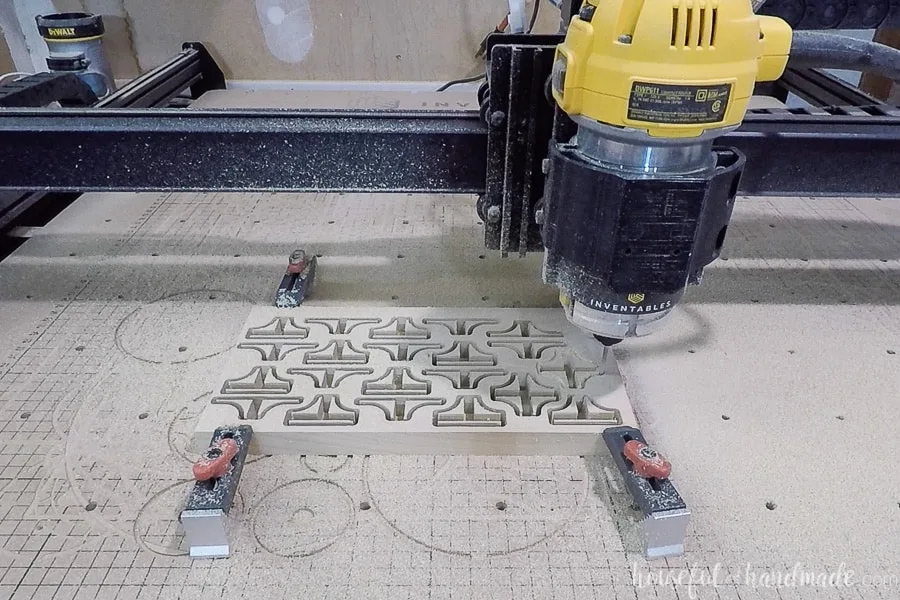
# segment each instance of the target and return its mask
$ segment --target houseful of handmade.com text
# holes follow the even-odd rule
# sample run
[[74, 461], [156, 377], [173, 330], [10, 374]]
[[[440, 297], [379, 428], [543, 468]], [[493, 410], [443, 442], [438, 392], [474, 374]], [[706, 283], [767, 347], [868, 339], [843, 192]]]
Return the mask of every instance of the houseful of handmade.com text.
[[798, 562], [791, 569], [762, 569], [748, 563], [742, 571], [729, 570], [720, 563], [709, 566], [696, 565], [685, 568], [669, 568], [652, 570], [635, 563], [632, 566], [632, 584], [640, 588], [658, 586], [675, 587], [686, 589], [690, 598], [696, 598], [698, 588], [720, 586], [762, 588], [847, 588], [861, 586], [900, 586], [900, 575], [861, 575], [842, 562], [835, 570], [819, 570], [807, 567]]

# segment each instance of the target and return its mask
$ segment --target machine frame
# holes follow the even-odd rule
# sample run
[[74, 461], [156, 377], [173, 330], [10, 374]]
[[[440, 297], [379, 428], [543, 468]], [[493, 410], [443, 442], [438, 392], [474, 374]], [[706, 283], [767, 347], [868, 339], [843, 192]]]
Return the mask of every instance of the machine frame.
[[[494, 34], [488, 41], [488, 79], [478, 92], [480, 110], [459, 111], [212, 109], [184, 110], [170, 106], [184, 106], [210, 89], [225, 89], [224, 75], [201, 43], [185, 43], [181, 53], [90, 107], [55, 109], [5, 108], [0, 112], [0, 229], [9, 229], [32, 206], [62, 201], [54, 194], [93, 191], [239, 191], [460, 193], [478, 195], [477, 210], [485, 225], [485, 246], [507, 254], [541, 250], [540, 207], [544, 181], [543, 165], [551, 139], [564, 139], [575, 132], [571, 120], [555, 106], [546, 88], [555, 46], [562, 40], [562, 35]], [[750, 196], [900, 197], [900, 181], [891, 165], [900, 166], [900, 110], [820, 70], [789, 69], [779, 81], [761, 86], [759, 92], [783, 99], [791, 92], [812, 104], [811, 108], [750, 110], [740, 128], [718, 139], [718, 144], [736, 148], [748, 157], [738, 192]], [[2, 86], [0, 96], [15, 93], [15, 86]]]

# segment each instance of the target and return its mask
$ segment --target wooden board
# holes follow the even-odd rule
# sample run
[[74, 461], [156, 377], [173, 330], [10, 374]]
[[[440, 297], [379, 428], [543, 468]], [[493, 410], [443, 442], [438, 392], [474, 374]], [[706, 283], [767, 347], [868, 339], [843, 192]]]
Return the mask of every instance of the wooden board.
[[[229, 79], [432, 81], [454, 79], [484, 71], [484, 61], [473, 56], [483, 37], [492, 30], [508, 11], [506, 1], [410, 2], [403, 0], [337, 0], [329, 3], [308, 0], [74, 0], [56, 0], [59, 10], [92, 10], [110, 21], [105, 39], [116, 77], [133, 78], [136, 66], [145, 71], [160, 64], [178, 52], [183, 41], [200, 41], [208, 45]], [[536, 30], [549, 32], [558, 30], [559, 12], [544, 0]], [[531, 12], [532, 3], [527, 1], [526, 11]]]
[[240, 341], [227, 359], [222, 385], [217, 387], [199, 421], [193, 441], [198, 450], [205, 448], [215, 428], [226, 425], [251, 425], [254, 431], [252, 452], [260, 454], [339, 454], [590, 455], [604, 450], [599, 434], [607, 427], [636, 424], [612, 354], [604, 354], [596, 341], [568, 324], [560, 309], [470, 309], [301, 307], [295, 310], [255, 308], [243, 329]]

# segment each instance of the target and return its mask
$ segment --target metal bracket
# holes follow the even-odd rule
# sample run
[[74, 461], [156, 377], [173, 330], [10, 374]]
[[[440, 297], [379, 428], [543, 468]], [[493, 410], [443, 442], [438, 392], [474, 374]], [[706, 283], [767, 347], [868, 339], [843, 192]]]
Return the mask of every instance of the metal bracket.
[[607, 446], [631, 496], [644, 516], [641, 524], [646, 545], [646, 558], [651, 559], [683, 555], [684, 551], [684, 543], [690, 518], [690, 512], [685, 503], [669, 479], [647, 478], [636, 475], [633, 466], [626, 458], [623, 451], [626, 443], [632, 439], [647, 444], [640, 430], [630, 427], [614, 427], [605, 430], [602, 435]]
[[479, 211], [485, 225], [485, 246], [490, 249], [499, 249], [504, 256], [511, 252], [524, 253], [543, 249], [540, 228], [535, 216], [544, 186], [544, 174], [541, 168], [553, 130], [555, 104], [547, 96], [545, 87], [551, 68], [556, 45], [563, 36], [542, 35], [493, 34], [487, 42], [489, 88], [482, 95], [482, 115], [488, 127], [487, 146], [488, 173], [484, 197], [479, 203]]
[[317, 257], [313, 255], [307, 255], [305, 251], [297, 249], [290, 255], [288, 268], [276, 292], [275, 299], [275, 306], [283, 308], [295, 308], [303, 302], [314, 281], [317, 265]]
[[182, 47], [184, 52], [195, 51], [199, 62], [200, 77], [190, 83], [190, 90], [191, 98], [196, 99], [203, 95], [206, 91], [226, 89], [226, 84], [225, 77], [221, 69], [206, 47], [201, 42], [185, 42]]
[[249, 425], [236, 427], [224, 427], [216, 429], [209, 444], [214, 447], [221, 439], [232, 438], [238, 446], [238, 451], [232, 460], [229, 470], [224, 476], [207, 481], [197, 482], [190, 493], [185, 508], [181, 513], [180, 519], [190, 546], [190, 557], [195, 558], [219, 558], [229, 556], [230, 550], [226, 528], [226, 516], [232, 506], [252, 436], [252, 429]]
[[42, 107], [56, 101], [66, 106], [89, 106], [97, 102], [97, 97], [92, 89], [77, 74], [71, 73], [44, 72], [24, 77], [16, 81], [7, 83], [0, 86], [0, 107]]

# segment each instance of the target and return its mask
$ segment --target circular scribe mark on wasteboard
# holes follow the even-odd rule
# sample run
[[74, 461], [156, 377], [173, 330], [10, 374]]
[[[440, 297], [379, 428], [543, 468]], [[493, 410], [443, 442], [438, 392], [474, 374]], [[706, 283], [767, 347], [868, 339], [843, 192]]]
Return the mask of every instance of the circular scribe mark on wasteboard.
[[[149, 304], [140, 306], [124, 317], [115, 330], [115, 345], [121, 352], [142, 362], [153, 364], [183, 364], [207, 359], [220, 354], [230, 349], [249, 310], [251, 303], [250, 299], [238, 293], [220, 290], [192, 290], [165, 296]], [[186, 336], [193, 341], [190, 347], [183, 345]], [[217, 302], [209, 302], [214, 297]]]
[[[425, 548], [453, 555], [479, 557], [504, 555], [531, 548], [548, 540], [567, 528], [579, 514], [590, 493], [590, 478], [582, 461], [561, 462], [553, 457], [535, 456], [521, 462], [515, 457], [496, 457], [475, 462], [464, 456], [450, 456], [440, 460], [424, 457], [415, 465], [408, 465], [409, 457], [393, 456], [367, 456], [362, 464], [365, 493], [372, 507], [394, 530]], [[430, 519], [422, 515], [438, 515], [447, 528], [468, 532], [465, 536], [454, 536], [452, 547], [440, 529], [432, 528]], [[554, 492], [550, 495], [526, 483], [538, 477]], [[524, 535], [503, 535], [502, 532], [524, 531]], [[501, 522], [509, 526], [497, 526]]]
[[342, 486], [332, 481], [316, 478], [308, 478], [292, 481], [276, 488], [261, 499], [254, 508], [251, 526], [253, 535], [260, 547], [274, 555], [291, 558], [310, 556], [318, 553], [336, 543], [353, 525], [355, 512], [353, 499]]
[[314, 456], [306, 455], [301, 458], [301, 463], [312, 472], [317, 474], [324, 473], [333, 473], [342, 469], [348, 465], [352, 461], [352, 456], [334, 456], [318, 455]]

